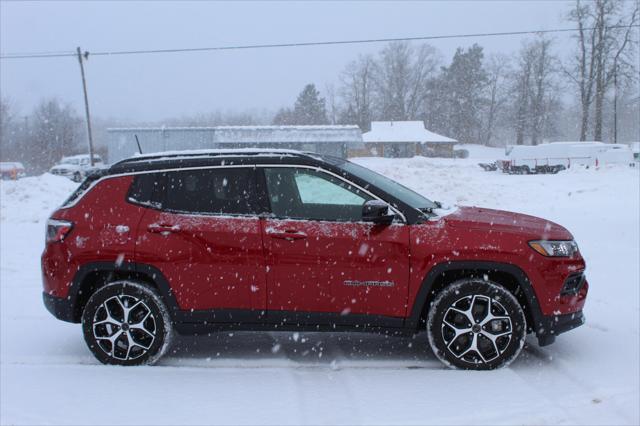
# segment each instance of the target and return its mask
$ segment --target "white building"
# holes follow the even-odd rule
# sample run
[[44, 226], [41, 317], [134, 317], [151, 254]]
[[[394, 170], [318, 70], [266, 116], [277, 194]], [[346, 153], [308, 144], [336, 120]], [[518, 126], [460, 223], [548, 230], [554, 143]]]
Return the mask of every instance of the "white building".
[[458, 141], [426, 130], [422, 121], [373, 121], [371, 125], [371, 130], [362, 135], [365, 148], [364, 152], [354, 152], [353, 155], [369, 155], [385, 157], [411, 157], [416, 155], [453, 157], [453, 147]]

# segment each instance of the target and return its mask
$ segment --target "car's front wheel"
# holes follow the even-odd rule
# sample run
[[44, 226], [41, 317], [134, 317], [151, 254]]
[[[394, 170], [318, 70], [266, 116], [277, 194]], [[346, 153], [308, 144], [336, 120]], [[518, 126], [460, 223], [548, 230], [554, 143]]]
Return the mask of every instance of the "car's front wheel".
[[96, 358], [104, 364], [131, 365], [153, 364], [164, 354], [171, 340], [172, 328], [167, 308], [156, 291], [144, 284], [131, 281], [117, 281], [109, 284], [97, 290], [90, 298], [83, 312], [82, 324], [85, 341]]
[[506, 366], [517, 357], [523, 347], [526, 334], [526, 321], [523, 310], [516, 298], [506, 289], [494, 283], [477, 279], [465, 279], [452, 284], [439, 293], [430, 308], [427, 320], [427, 327], [430, 345], [435, 355], [445, 364], [454, 368], [480, 370], [488, 370]]

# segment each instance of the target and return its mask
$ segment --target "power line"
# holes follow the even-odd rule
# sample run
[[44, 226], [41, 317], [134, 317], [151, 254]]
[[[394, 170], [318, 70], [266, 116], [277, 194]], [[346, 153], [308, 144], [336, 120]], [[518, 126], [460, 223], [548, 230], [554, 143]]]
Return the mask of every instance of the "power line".
[[[376, 43], [402, 41], [420, 41], [446, 39], [473, 38], [485, 37], [559, 33], [580, 31], [576, 28], [556, 29], [532, 31], [521, 31], [463, 34], [427, 36], [392, 38], [328, 41], [270, 44], [261, 44], [239, 45], [208, 47], [143, 50], [132, 50], [85, 52], [86, 55], [99, 56], [134, 55], [143, 54], [179, 53], [194, 52], [233, 50], [275, 48], [321, 46]], [[67, 52], [20, 53], [1, 55], [0, 59], [54, 58], [63, 57], [75, 57], [77, 53], [71, 51]], [[606, 27], [606, 29], [627, 28], [638, 28], [640, 25], [632, 25], [628, 26], [618, 25]], [[598, 29], [595, 27], [583, 28], [583, 31]]]

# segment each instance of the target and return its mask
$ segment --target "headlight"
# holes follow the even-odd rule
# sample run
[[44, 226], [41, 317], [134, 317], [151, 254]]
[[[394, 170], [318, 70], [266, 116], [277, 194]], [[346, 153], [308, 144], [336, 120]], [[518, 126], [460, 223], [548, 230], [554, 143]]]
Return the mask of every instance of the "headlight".
[[578, 252], [578, 247], [575, 241], [559, 241], [540, 240], [529, 242], [529, 245], [536, 251], [544, 256], [553, 257], [571, 257]]

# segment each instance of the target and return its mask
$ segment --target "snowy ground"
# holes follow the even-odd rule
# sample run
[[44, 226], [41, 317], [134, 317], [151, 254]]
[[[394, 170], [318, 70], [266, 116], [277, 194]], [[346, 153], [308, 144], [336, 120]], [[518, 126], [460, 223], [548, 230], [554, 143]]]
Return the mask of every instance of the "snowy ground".
[[639, 424], [640, 232], [639, 223], [640, 171], [621, 167], [593, 170], [570, 170], [554, 176], [511, 176], [481, 170], [475, 163], [496, 153], [472, 148], [473, 159], [445, 160], [419, 158], [402, 160], [360, 159], [356, 161], [398, 180], [438, 201], [507, 209], [543, 216], [567, 226], [574, 234], [587, 261], [591, 289], [586, 308], [587, 325], [561, 336], [553, 346], [538, 348], [532, 339], [516, 362], [506, 369], [484, 373], [446, 370], [427, 349], [424, 335], [413, 340], [355, 334], [223, 333], [207, 338], [181, 338], [171, 354], [154, 367], [126, 368], [100, 366], [85, 347], [79, 326], [56, 321], [42, 306], [39, 260], [44, 238], [44, 220], [75, 186], [66, 179], [48, 175], [0, 184], [0, 424], [212, 424], [406, 424], [445, 423], [470, 424]]

